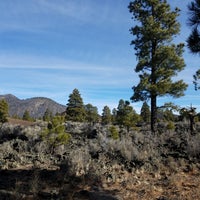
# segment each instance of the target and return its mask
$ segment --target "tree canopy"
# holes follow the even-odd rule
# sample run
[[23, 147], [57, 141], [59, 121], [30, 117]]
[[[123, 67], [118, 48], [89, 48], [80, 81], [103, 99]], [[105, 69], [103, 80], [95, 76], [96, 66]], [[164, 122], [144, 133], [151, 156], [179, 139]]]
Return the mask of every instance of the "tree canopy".
[[188, 46], [192, 53], [196, 54], [200, 54], [200, 32], [198, 28], [199, 28], [200, 22], [200, 0], [194, 0], [188, 5], [189, 13], [189, 24], [192, 28], [192, 31], [189, 37], [188, 38], [187, 43], [188, 41]]
[[[200, 55], [200, 32], [199, 28], [200, 22], [200, 0], [194, 0], [188, 5], [189, 13], [189, 24], [192, 28], [191, 34], [190, 35], [187, 40], [188, 48], [190, 49], [191, 53]], [[200, 78], [200, 69], [198, 70], [197, 70], [195, 75], [192, 77], [194, 77], [194, 81], [195, 89], [196, 90], [200, 89], [200, 86], [198, 85], [198, 81]]]

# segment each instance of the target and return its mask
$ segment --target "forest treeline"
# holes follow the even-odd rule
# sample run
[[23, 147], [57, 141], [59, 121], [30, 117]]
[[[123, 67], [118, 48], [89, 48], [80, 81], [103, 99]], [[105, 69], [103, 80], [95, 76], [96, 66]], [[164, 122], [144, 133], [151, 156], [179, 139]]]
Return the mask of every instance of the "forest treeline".
[[[131, 128], [136, 128], [141, 126], [150, 124], [151, 118], [151, 114], [150, 107], [146, 101], [143, 104], [139, 113], [131, 106], [130, 101], [121, 99], [119, 101], [117, 108], [110, 109], [107, 105], [104, 106], [101, 114], [99, 114], [97, 107], [89, 103], [85, 104], [78, 89], [75, 88], [69, 96], [68, 101], [66, 105], [66, 111], [62, 113], [58, 113], [54, 116], [49, 108], [46, 110], [42, 118], [37, 119], [33, 119], [30, 115], [28, 110], [25, 111], [21, 119], [30, 121], [41, 120], [52, 123], [57, 124], [56, 120], [61, 122], [68, 121], [79, 122], [96, 123], [100, 123], [104, 125], [112, 124], [127, 128], [128, 131]], [[193, 123], [200, 121], [200, 113], [196, 113], [195, 108], [191, 107], [187, 108], [181, 108], [177, 106], [172, 103], [166, 103], [165, 105], [158, 108], [158, 112], [159, 118], [158, 122], [165, 122], [169, 124], [168, 127], [169, 129], [173, 129], [174, 127], [173, 123], [180, 121], [186, 120], [190, 120], [191, 117], [193, 117]], [[0, 122], [4, 123], [8, 121], [8, 117], [17, 118], [21, 118], [17, 116], [9, 116], [9, 106], [5, 99], [1, 99], [0, 102]]]

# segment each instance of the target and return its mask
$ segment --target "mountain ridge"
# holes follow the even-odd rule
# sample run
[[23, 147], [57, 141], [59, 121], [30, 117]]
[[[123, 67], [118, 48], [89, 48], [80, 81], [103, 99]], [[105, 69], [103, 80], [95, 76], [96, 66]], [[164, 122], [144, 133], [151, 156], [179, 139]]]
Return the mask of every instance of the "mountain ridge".
[[53, 116], [54, 115], [57, 113], [61, 113], [65, 111], [66, 110], [66, 106], [62, 105], [51, 99], [46, 97], [35, 97], [24, 99], [20, 99], [12, 94], [7, 94], [3, 95], [0, 95], [0, 99], [5, 99], [7, 102], [9, 106], [9, 115], [12, 116], [17, 116], [22, 117], [24, 113], [26, 110], [29, 111], [30, 116], [34, 118], [38, 118], [43, 117], [44, 114], [47, 109], [52, 112]]

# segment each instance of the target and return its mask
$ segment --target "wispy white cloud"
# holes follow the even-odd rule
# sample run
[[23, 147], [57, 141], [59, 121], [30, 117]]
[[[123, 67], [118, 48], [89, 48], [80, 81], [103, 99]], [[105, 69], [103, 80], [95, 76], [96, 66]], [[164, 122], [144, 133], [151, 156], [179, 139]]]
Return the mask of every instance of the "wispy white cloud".
[[114, 24], [123, 24], [127, 20], [121, 12], [122, 7], [127, 8], [122, 0], [115, 2], [115, 9], [110, 13], [110, 3], [106, 1], [96, 1], [88, 0], [84, 1], [80, 0], [75, 1], [73, 0], [34, 0], [16, 0], [14, 1], [10, 0], [7, 1], [1, 1], [0, 4], [1, 17], [0, 22], [0, 31], [11, 31], [15, 30], [36, 32], [40, 32], [45, 31], [53, 27], [64, 26], [70, 25], [70, 27], [80, 25], [92, 24], [96, 26], [104, 24], [104, 26]]
[[56, 1], [46, 0], [40, 0], [38, 3], [42, 11], [48, 13], [48, 14], [53, 13], [57, 15], [61, 15], [66, 17], [70, 17], [70, 18], [79, 20], [80, 21], [90, 21], [92, 20], [91, 17], [93, 15], [92, 2], [88, 3], [86, 3], [82, 1], [74, 1], [70, 0], [66, 1], [60, 0]]
[[[132, 69], [127, 66], [108, 66], [93, 64], [86, 63], [82, 62], [66, 60], [62, 58], [49, 57], [45, 58], [45, 57], [19, 55], [5, 54], [0, 54], [0, 69], [7, 69], [11, 71], [13, 69], [22, 69], [28, 73], [28, 70], [34, 70], [34, 73], [38, 74], [32, 77], [40, 77], [40, 80], [47, 80], [49, 77], [49, 80], [57, 80], [56, 76], [59, 76], [58, 82], [64, 81], [88, 84], [95, 85], [111, 85], [109, 86], [115, 85], [119, 87], [122, 87], [132, 81], [132, 73], [131, 75]], [[40, 71], [44, 69], [44, 72]]]
[[41, 7], [49, 13], [53, 12], [54, 13], [62, 15], [77, 20], [81, 22], [92, 23], [92, 24], [97, 23], [106, 23], [104, 22], [118, 23], [126, 21], [128, 21], [120, 11], [123, 6], [126, 10], [127, 9], [127, 5], [121, 0], [115, 2], [115, 7], [112, 11], [111, 13], [110, 8], [110, 2], [104, 0], [100, 1], [86, 0], [87, 1], [77, 0], [78, 1], [70, 0], [66, 1], [64, 0], [60, 0], [56, 1], [52, 0], [41, 0], [39, 1], [40, 7]]
[[6, 93], [12, 93], [21, 98], [26, 98], [36, 96], [45, 96], [53, 99], [63, 104], [66, 104], [68, 96], [74, 88], [78, 88], [83, 96], [85, 103], [91, 103], [99, 108], [99, 110], [102, 110], [103, 106], [107, 105], [112, 108], [116, 107], [119, 99], [124, 98], [129, 99], [130, 96], [132, 77], [131, 71], [126, 70], [126, 66], [118, 66], [114, 67], [74, 61], [69, 61], [62, 58], [33, 56], [5, 54], [0, 54], [0, 72], [4, 78], [0, 80], [1, 89]]

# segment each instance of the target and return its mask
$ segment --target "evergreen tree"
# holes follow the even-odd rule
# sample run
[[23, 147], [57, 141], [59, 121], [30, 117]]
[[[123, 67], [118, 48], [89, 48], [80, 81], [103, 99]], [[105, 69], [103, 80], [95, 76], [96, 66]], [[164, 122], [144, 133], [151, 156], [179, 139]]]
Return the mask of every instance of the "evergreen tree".
[[117, 123], [117, 109], [115, 107], [112, 111], [112, 123], [115, 124]]
[[91, 104], [87, 104], [85, 105], [86, 117], [86, 121], [91, 122], [98, 122], [99, 120], [98, 110], [97, 107], [96, 107]]
[[12, 117], [12, 118], [17, 119], [21, 119], [21, 117], [16, 114], [15, 113]]
[[169, 122], [170, 120], [171, 122], [175, 121], [175, 116], [173, 112], [177, 112], [181, 110], [180, 109], [177, 105], [175, 105], [171, 102], [167, 103], [166, 102], [163, 106], [159, 107], [159, 112], [158, 110], [160, 117], [160, 119], [162, 119]]
[[111, 123], [112, 119], [111, 111], [109, 107], [108, 106], [104, 106], [102, 114], [102, 124], [107, 124]]
[[190, 130], [192, 134], [193, 132], [195, 128], [194, 129], [195, 121], [196, 116], [197, 118], [196, 108], [191, 106], [190, 108], [182, 108], [180, 111], [180, 118], [184, 118], [189, 119], [190, 123]]
[[164, 118], [166, 121], [170, 121], [174, 122], [175, 121], [175, 117], [172, 110], [168, 108], [164, 111]]
[[188, 7], [190, 16], [189, 19], [189, 24], [192, 28], [192, 31], [187, 41], [188, 42], [188, 46], [192, 53], [197, 54], [199, 54], [200, 52], [200, 31], [198, 30], [200, 23], [200, 0], [195, 0], [191, 2]]
[[53, 117], [53, 115], [51, 111], [47, 108], [43, 116], [43, 120], [46, 121], [51, 121]]
[[7, 117], [8, 119], [8, 113], [9, 107], [8, 109], [8, 104], [5, 99], [1, 99], [3, 100], [0, 100], [0, 122], [3, 123], [7, 122], [8, 121]]
[[130, 102], [129, 101], [125, 101], [121, 99], [119, 102], [117, 110], [117, 118], [116, 116], [117, 124], [118, 124], [126, 127], [129, 132], [129, 128], [134, 126], [139, 120], [139, 116], [133, 108], [134, 107], [130, 106]]
[[125, 104], [124, 100], [120, 99], [118, 105], [117, 109], [117, 113], [116, 120], [118, 125], [124, 125], [125, 111], [126, 113], [125, 108]]
[[72, 94], [69, 95], [69, 97], [66, 110], [66, 120], [68, 120], [82, 122], [85, 120], [85, 115], [86, 115], [84, 106], [83, 101], [79, 92], [78, 89], [74, 89], [72, 93]]
[[140, 115], [143, 121], [144, 122], [149, 123], [150, 122], [150, 118], [151, 114], [150, 108], [146, 101], [145, 101], [142, 106], [141, 110]]
[[32, 120], [30, 114], [28, 110], [25, 110], [25, 111], [22, 118], [24, 120], [31, 121]]
[[134, 38], [134, 39], [131, 43], [134, 47], [138, 61], [138, 64], [136, 65], [135, 72], [139, 74], [140, 81], [138, 85], [133, 87], [134, 94], [131, 98], [132, 101], [144, 101], [150, 99], [151, 101], [151, 128], [152, 132], [155, 132], [155, 127], [157, 119], [157, 98], [161, 96], [169, 95], [173, 97], [179, 97], [184, 95], [184, 91], [187, 87], [183, 80], [175, 81], [172, 78], [177, 75], [177, 73], [184, 69], [185, 65], [182, 55], [184, 45], [180, 44], [176, 45], [171, 43], [173, 36], [177, 35], [180, 30], [180, 26], [176, 19], [179, 14], [179, 10], [177, 7], [174, 11], [170, 11], [170, 7], [166, 0], [136, 0], [129, 3], [129, 11], [133, 14], [133, 18], [138, 22], [130, 31]]
[[67, 144], [69, 141], [71, 137], [72, 136], [68, 133], [66, 133], [65, 128], [64, 121], [64, 117], [62, 116], [56, 115], [58, 116], [54, 116], [48, 124], [48, 127], [42, 131], [41, 135], [44, 140], [47, 140], [50, 145], [51, 149], [51, 153], [54, 153], [55, 147], [60, 145]]
[[[200, 54], [200, 32], [199, 28], [200, 22], [200, 0], [195, 0], [191, 2], [188, 7], [190, 16], [189, 19], [189, 24], [192, 28], [192, 31], [187, 41], [188, 45], [188, 46], [190, 50], [193, 54]], [[193, 77], [194, 77], [194, 80], [195, 90], [200, 89], [200, 86], [198, 86], [198, 80], [200, 80], [200, 68]]]

